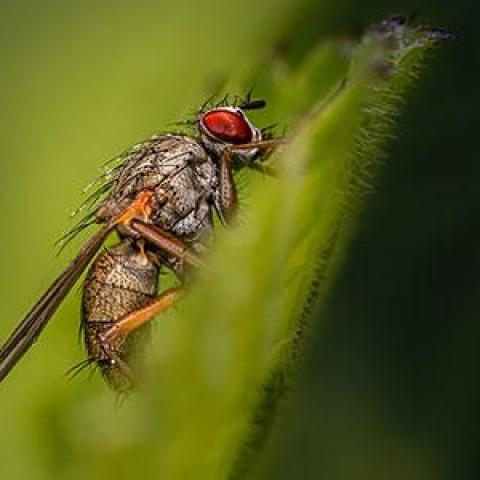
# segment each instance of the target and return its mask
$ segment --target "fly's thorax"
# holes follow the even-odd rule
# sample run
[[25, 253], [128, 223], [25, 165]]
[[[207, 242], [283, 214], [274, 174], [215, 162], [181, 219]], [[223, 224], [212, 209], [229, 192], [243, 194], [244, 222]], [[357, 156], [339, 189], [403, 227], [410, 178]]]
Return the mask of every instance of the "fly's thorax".
[[209, 206], [218, 188], [218, 169], [213, 158], [197, 140], [183, 135], [165, 135], [145, 145], [125, 162], [109, 197], [98, 210], [97, 220], [104, 221], [121, 213], [136, 198], [139, 193], [146, 190], [155, 192], [150, 220], [161, 228], [182, 237], [195, 237], [201, 233], [196, 231], [210, 228]]
[[150, 253], [144, 253], [129, 241], [124, 241], [118, 245], [101, 253], [91, 267], [84, 284], [82, 311], [82, 319], [86, 346], [89, 357], [99, 365], [107, 380], [117, 389], [126, 376], [117, 362], [124, 362], [128, 369], [132, 358], [137, 356], [135, 351], [138, 344], [138, 336], [143, 334], [142, 329], [111, 344], [102, 343], [100, 336], [126, 315], [149, 304], [157, 292], [158, 267], [154, 255]]

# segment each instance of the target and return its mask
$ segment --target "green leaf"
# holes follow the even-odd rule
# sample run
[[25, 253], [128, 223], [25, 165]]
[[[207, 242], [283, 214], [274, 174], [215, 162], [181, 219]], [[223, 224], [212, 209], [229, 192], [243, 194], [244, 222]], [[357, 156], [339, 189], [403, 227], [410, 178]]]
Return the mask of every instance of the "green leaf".
[[[192, 294], [173, 312], [160, 319], [145, 388], [140, 397], [131, 403], [143, 419], [147, 433], [142, 441], [133, 444], [129, 455], [115, 455], [115, 470], [135, 472], [130, 455], [140, 455], [150, 462], [152, 472], [160, 472], [166, 478], [245, 478], [270, 430], [279, 401], [295, 378], [310, 331], [319, 325], [311, 325], [309, 312], [321, 303], [342, 266], [342, 252], [355, 231], [356, 220], [375, 179], [385, 143], [389, 138], [406, 88], [415, 78], [424, 55], [441, 35], [429, 30], [413, 30], [397, 18], [371, 30], [352, 52], [348, 70], [342, 58], [350, 47], [346, 44], [331, 44], [315, 48], [305, 61], [284, 77], [269, 94], [277, 106], [277, 116], [291, 123], [289, 142], [277, 156], [278, 178], [255, 178], [249, 188], [250, 192], [238, 226], [218, 233], [212, 253], [206, 259], [207, 267], [199, 273]], [[106, 462], [105, 452], [99, 452], [99, 461]], [[318, 82], [324, 76], [329, 80]]]
[[[369, 32], [360, 44], [333, 40], [312, 47], [305, 57], [291, 65], [279, 55], [257, 67], [253, 75], [258, 89], [268, 97], [269, 109], [255, 118], [257, 125], [279, 122], [288, 128], [289, 145], [281, 148], [272, 160], [278, 169], [278, 178], [269, 178], [247, 171], [244, 198], [239, 224], [225, 231], [218, 229], [212, 250], [206, 257], [206, 268], [198, 273], [191, 295], [172, 311], [157, 320], [152, 343], [145, 355], [148, 361], [142, 389], [115, 410], [111, 392], [103, 390], [100, 381], [45, 387], [45, 375], [58, 365], [57, 358], [36, 356], [27, 367], [38, 367], [33, 376], [27, 368], [23, 373], [22, 399], [14, 389], [5, 393], [3, 410], [10, 413], [2, 423], [9, 440], [3, 468], [23, 477], [89, 479], [152, 477], [182, 479], [244, 478], [254, 465], [272, 427], [279, 403], [297, 377], [312, 332], [321, 325], [312, 323], [311, 311], [320, 307], [343, 266], [343, 252], [355, 233], [358, 216], [375, 181], [386, 142], [390, 139], [406, 87], [415, 80], [426, 52], [445, 36], [441, 31], [412, 29], [397, 19]], [[211, 74], [207, 56], [192, 56], [178, 74], [172, 57], [185, 58], [190, 54], [188, 44], [179, 42], [175, 55], [169, 56], [171, 42], [164, 41], [162, 53], [146, 33], [165, 28], [167, 39], [175, 29], [179, 41], [190, 31], [203, 46], [198, 49], [206, 53], [219, 44], [217, 37], [196, 35], [196, 28], [210, 19], [210, 9], [197, 8], [198, 17], [191, 17], [191, 4], [167, 17], [162, 6], [151, 22], [152, 12], [131, 7], [137, 28], [125, 27], [110, 45], [122, 53], [127, 43], [140, 42], [127, 57], [136, 61], [145, 46], [140, 69], [124, 67], [122, 55], [107, 68], [103, 51], [87, 70], [72, 56], [72, 84], [84, 84], [104, 100], [96, 84], [101, 66], [111, 101], [126, 97], [136, 106], [139, 89], [147, 97], [152, 123], [158, 121], [159, 106], [151, 102], [157, 76], [166, 75], [165, 87], [178, 77], [180, 86], [166, 100], [172, 114], [180, 93], [188, 95], [191, 71]], [[254, 50], [246, 55], [243, 40], [251, 36], [254, 27], [238, 36], [223, 28], [222, 65], [232, 67], [231, 58], [242, 52], [242, 62], [252, 58]], [[50, 337], [67, 364], [71, 361], [71, 345], [51, 325]], [[51, 168], [42, 160], [31, 174], [27, 197], [39, 201], [37, 174]], [[145, 123], [145, 110], [135, 108], [118, 122], [124, 128]], [[84, 35], [92, 50], [110, 34], [100, 16], [97, 36]], [[78, 150], [52, 137], [48, 157], [59, 151], [67, 158]], [[250, 11], [240, 4], [223, 18], [243, 16], [240, 25], [252, 25]], [[256, 29], [262, 27], [262, 18], [270, 18], [274, 2], [262, 6], [263, 17], [256, 11]], [[47, 97], [37, 110], [63, 119]], [[90, 143], [98, 126], [84, 131], [80, 143]], [[43, 217], [31, 226], [40, 232], [46, 229]], [[27, 69], [22, 78], [29, 78], [33, 62], [24, 62]], [[30, 141], [36, 154], [40, 133]], [[49, 218], [56, 215], [50, 201], [47, 214]], [[65, 184], [55, 176], [50, 186]], [[71, 46], [85, 45], [74, 36]], [[114, 125], [107, 116], [98, 124]], [[158, 65], [153, 74], [147, 75], [152, 65]], [[59, 98], [82, 97], [71, 93]], [[34, 120], [28, 132], [37, 131]], [[60, 42], [52, 35], [52, 46]], [[33, 31], [32, 38], [44, 38]], [[86, 125], [93, 115], [83, 118]], [[24, 56], [15, 52], [16, 61]], [[62, 51], [57, 56], [71, 57]], [[172, 23], [160, 23], [168, 17]], [[126, 43], [117, 43], [126, 35]]]

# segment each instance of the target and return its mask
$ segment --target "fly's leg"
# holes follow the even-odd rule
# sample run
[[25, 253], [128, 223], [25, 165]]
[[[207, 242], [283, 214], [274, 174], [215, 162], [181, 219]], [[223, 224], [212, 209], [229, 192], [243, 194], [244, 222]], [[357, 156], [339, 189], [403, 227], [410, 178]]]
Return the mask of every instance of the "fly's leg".
[[232, 155], [230, 149], [225, 149], [220, 158], [219, 179], [219, 199], [218, 212], [222, 223], [227, 224], [232, 221], [236, 213], [238, 205], [237, 190], [233, 178]]
[[100, 335], [100, 339], [105, 346], [126, 336], [134, 330], [146, 323], [158, 314], [164, 311], [171, 306], [185, 294], [185, 290], [181, 288], [173, 288], [164, 292], [157, 297], [148, 305], [142, 308], [132, 312], [126, 315], [112, 326], [109, 330]]
[[165, 252], [178, 258], [179, 260], [197, 268], [203, 266], [201, 259], [187, 244], [173, 235], [148, 222], [148, 220], [153, 210], [154, 192], [146, 190], [139, 193], [137, 197], [127, 209], [118, 217], [114, 221], [114, 225], [121, 225], [129, 231], [134, 236], [143, 238], [155, 245]]
[[[287, 142], [281, 138], [277, 138], [246, 143], [229, 147], [224, 150], [220, 158], [219, 179], [220, 186], [219, 191], [220, 193], [219, 206], [218, 210], [223, 223], [228, 224], [234, 217], [236, 213], [238, 204], [236, 188], [233, 177], [233, 166], [232, 155], [237, 150], [247, 150], [258, 149], [264, 154]], [[259, 170], [263, 170], [260, 166]], [[267, 173], [271, 173], [269, 170]]]
[[229, 151], [244, 150], [259, 149], [262, 151], [266, 151], [273, 148], [286, 144], [287, 140], [283, 138], [273, 138], [275, 139], [270, 139], [250, 142], [245, 144], [233, 145], [228, 149]]
[[172, 255], [182, 262], [194, 267], [199, 268], [203, 266], [203, 263], [199, 256], [184, 242], [173, 235], [161, 229], [154, 224], [146, 223], [138, 219], [131, 219], [130, 228], [139, 235], [164, 251]]

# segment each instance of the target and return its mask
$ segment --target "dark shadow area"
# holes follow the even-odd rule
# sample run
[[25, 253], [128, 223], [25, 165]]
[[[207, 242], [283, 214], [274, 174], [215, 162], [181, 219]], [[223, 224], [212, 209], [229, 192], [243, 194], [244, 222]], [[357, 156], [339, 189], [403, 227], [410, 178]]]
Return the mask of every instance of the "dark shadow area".
[[326, 311], [319, 312], [319, 321], [324, 322], [307, 365], [303, 384], [289, 411], [289, 418], [278, 425], [275, 437], [281, 439], [272, 478], [379, 479], [476, 479], [480, 473], [479, 441], [480, 437], [480, 259], [478, 214], [480, 210], [480, 167], [477, 150], [480, 61], [476, 31], [480, 7], [475, 1], [439, 2], [423, 0], [416, 2], [352, 2], [344, 0], [336, 4], [336, 11], [323, 12], [332, 17], [332, 31], [315, 31], [315, 5], [311, 6], [302, 27], [306, 32], [294, 49], [305, 49], [318, 36], [334, 34], [338, 19], [344, 24], [347, 9], [353, 20], [363, 25], [392, 13], [418, 11], [420, 22], [449, 28], [457, 34], [458, 40], [435, 54], [428, 71], [411, 93], [394, 142], [390, 145], [387, 165], [367, 212], [362, 218], [360, 232], [348, 253], [348, 267], [339, 279]]

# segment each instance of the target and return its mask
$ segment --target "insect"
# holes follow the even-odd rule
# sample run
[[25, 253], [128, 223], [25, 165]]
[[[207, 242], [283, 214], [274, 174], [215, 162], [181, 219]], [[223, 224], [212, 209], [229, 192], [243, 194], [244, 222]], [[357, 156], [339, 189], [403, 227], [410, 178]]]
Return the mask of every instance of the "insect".
[[[0, 381], [5, 377], [32, 345], [72, 287], [93, 259], [108, 236], [114, 231], [118, 232], [119, 243], [98, 253], [87, 274], [83, 285], [82, 324], [88, 357], [86, 363], [98, 366], [108, 384], [119, 391], [127, 390], [135, 386], [135, 376], [129, 363], [130, 355], [136, 344], [136, 337], [152, 318], [164, 311], [186, 294], [189, 272], [202, 266], [201, 253], [205, 250], [214, 225], [214, 214], [225, 224], [231, 222], [237, 210], [237, 193], [233, 174], [235, 170], [247, 167], [262, 169], [261, 164], [283, 140], [272, 136], [269, 129], [257, 129], [244, 112], [266, 106], [264, 100], [254, 100], [248, 95], [244, 101], [230, 102], [226, 99], [214, 105], [204, 105], [190, 123], [194, 130], [194, 134], [170, 133], [155, 136], [123, 154], [120, 163], [106, 172], [101, 178], [105, 183], [86, 201], [93, 201], [90, 212], [67, 236], [67, 241], [88, 225], [95, 223], [103, 225], [86, 243], [77, 255], [27, 314], [0, 350]], [[178, 281], [178, 286], [157, 293], [159, 273], [163, 268], [173, 271]]]

